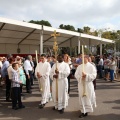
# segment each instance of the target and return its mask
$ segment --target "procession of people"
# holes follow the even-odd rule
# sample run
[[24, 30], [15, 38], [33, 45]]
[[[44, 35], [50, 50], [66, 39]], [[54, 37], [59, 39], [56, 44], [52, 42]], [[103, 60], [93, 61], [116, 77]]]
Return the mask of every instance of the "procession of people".
[[17, 110], [23, 108], [25, 108], [25, 106], [21, 99], [22, 94], [22, 90], [24, 86], [26, 87], [26, 91], [28, 94], [32, 94], [32, 90], [34, 85], [34, 79], [37, 79], [38, 81], [39, 90], [41, 94], [41, 100], [38, 106], [42, 110], [48, 102], [51, 102], [50, 99], [52, 96], [52, 102], [54, 103], [53, 110], [59, 111], [60, 114], [63, 114], [65, 109], [68, 105], [70, 97], [70, 83], [71, 75], [75, 79], [76, 79], [78, 86], [78, 91], [79, 107], [81, 112], [79, 118], [81, 118], [85, 117], [89, 114], [94, 111], [94, 107], [96, 107], [96, 96], [95, 92], [96, 86], [96, 80], [97, 76], [107, 81], [113, 82], [115, 77], [117, 77], [118, 76], [114, 76], [119, 68], [120, 66], [120, 61], [118, 58], [114, 58], [106, 55], [104, 56], [100, 56], [98, 61], [98, 55], [97, 57], [89, 55], [84, 54], [79, 54], [79, 56], [75, 58], [76, 57], [71, 57], [67, 54], [58, 54], [56, 60], [54, 56], [48, 56], [45, 54], [41, 54], [38, 58], [38, 63], [36, 60], [36, 66], [34, 69], [34, 64], [33, 59], [31, 55], [28, 55], [25, 59], [19, 56], [14, 57], [10, 55], [6, 57], [0, 58], [1, 62], [1, 77], [2, 81], [0, 81], [0, 84], [5, 84], [6, 88], [6, 100], [7, 102], [11, 102], [12, 108], [12, 109]]

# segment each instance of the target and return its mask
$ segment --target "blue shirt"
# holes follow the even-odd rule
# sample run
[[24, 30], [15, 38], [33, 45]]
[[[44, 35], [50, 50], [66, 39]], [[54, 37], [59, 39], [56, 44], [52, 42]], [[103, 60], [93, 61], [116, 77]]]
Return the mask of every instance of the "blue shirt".
[[82, 63], [82, 59], [81, 58], [77, 58], [79, 59], [75, 62], [78, 64], [81, 64]]
[[8, 76], [8, 72], [7, 69], [9, 65], [9, 62], [7, 61], [6, 60], [3, 64], [2, 68], [1, 69], [1, 75], [4, 79], [7, 74]]

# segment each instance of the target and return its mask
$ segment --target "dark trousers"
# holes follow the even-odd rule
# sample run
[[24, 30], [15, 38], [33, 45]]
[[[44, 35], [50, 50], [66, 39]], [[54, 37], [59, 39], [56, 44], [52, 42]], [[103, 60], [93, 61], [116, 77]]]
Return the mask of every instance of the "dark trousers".
[[31, 85], [33, 85], [34, 76], [33, 71], [31, 75], [30, 73], [31, 77], [30, 75]]
[[16, 107], [18, 101], [18, 106], [21, 107], [22, 106], [21, 97], [20, 87], [13, 87], [12, 90], [12, 107]]
[[70, 92], [70, 75], [67, 77], [68, 81], [68, 95]]
[[8, 75], [6, 75], [6, 100], [9, 100], [11, 96], [11, 81], [9, 79]]
[[30, 92], [31, 90], [31, 86], [32, 76], [33, 72], [31, 71], [29, 71], [29, 75], [30, 77], [29, 79], [27, 74], [26, 77], [26, 88], [27, 92]]
[[101, 65], [98, 66], [99, 78], [102, 78], [103, 77], [103, 73], [102, 69], [103, 71], [103, 66]]
[[20, 91], [22, 94], [22, 88], [23, 88], [21, 84], [20, 86]]
[[94, 89], [96, 90], [96, 79], [93, 80]]

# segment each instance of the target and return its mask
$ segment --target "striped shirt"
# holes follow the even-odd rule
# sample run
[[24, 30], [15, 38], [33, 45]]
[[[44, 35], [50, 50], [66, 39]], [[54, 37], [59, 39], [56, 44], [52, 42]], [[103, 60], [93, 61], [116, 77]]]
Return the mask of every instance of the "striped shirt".
[[11, 87], [20, 87], [20, 78], [19, 71], [17, 70], [13, 70], [12, 72], [12, 76]]

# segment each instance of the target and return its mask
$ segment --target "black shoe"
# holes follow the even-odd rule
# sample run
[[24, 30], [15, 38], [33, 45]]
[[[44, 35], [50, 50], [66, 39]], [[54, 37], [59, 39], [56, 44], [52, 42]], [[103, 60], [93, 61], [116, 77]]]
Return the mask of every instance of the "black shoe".
[[31, 94], [32, 92], [33, 91], [28, 91], [26, 92]]
[[21, 96], [26, 96], [23, 94], [21, 94]]
[[85, 113], [80, 113], [82, 114], [78, 117], [81, 118], [85, 117], [89, 114], [87, 113], [83, 114]]
[[84, 116], [88, 116], [88, 113], [85, 113]]
[[55, 110], [59, 110], [54, 107], [51, 109]]
[[45, 104], [39, 104], [39, 108], [41, 109], [44, 108]]
[[12, 109], [17, 110], [19, 108], [17, 107], [12, 107]]
[[62, 109], [58, 111], [61, 113], [59, 114], [63, 114], [64, 113], [64, 109]]
[[12, 100], [6, 99], [7, 102], [12, 102]]
[[45, 104], [46, 105], [48, 102], [45, 103]]
[[20, 108], [19, 109], [25, 108], [25, 106], [23, 105], [18, 107]]

